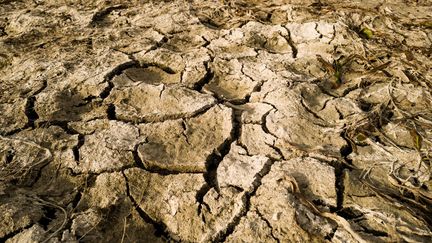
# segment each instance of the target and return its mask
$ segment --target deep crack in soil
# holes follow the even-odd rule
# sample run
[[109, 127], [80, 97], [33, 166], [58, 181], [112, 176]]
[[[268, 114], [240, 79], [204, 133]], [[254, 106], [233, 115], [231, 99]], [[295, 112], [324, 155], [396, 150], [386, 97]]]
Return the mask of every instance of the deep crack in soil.
[[0, 1], [0, 178], [0, 242], [48, 241], [87, 242], [111, 241], [116, 242], [293, 242], [306, 241], [359, 242], [392, 241], [427, 242], [432, 240], [432, 185], [431, 174], [432, 118], [431, 30], [432, 6], [426, 1], [356, 1], [340, 3], [332, 1], [222, 1], [180, 0], [156, 2], [111, 1], [100, 3], [89, 2], [60, 4], [55, 1]]

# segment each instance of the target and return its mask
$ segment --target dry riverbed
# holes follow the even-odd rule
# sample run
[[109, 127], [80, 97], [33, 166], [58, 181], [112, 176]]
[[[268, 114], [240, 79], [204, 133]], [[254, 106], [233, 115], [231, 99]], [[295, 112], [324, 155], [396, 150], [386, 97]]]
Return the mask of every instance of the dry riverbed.
[[429, 1], [347, 1], [232, 1], [108, 1], [0, 0], [0, 241], [15, 242], [360, 242], [432, 242], [432, 182], [431, 177], [432, 135], [432, 73], [431, 69], [432, 5]]

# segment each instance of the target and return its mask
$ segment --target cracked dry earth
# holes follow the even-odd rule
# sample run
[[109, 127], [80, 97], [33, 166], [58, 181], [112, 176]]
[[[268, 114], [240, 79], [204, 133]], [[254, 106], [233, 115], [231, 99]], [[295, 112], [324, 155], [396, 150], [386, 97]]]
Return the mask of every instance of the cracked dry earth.
[[432, 8], [430, 1], [352, 1], [346, 4], [335, 1], [171, 1], [157, 2], [135, 1], [26, 1], [0, 0], [0, 241], [13, 242], [353, 242], [432, 242], [431, 148], [432, 144], [431, 77]]

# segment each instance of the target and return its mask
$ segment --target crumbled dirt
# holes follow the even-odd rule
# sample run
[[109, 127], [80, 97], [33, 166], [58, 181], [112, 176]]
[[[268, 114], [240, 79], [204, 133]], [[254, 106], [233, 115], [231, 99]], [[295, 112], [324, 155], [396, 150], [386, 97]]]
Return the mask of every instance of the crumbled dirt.
[[432, 242], [432, 187], [431, 172], [432, 140], [432, 21], [432, 5], [430, 1], [391, 0], [383, 2], [367, 0], [345, 2], [329, 0], [313, 1], [282, 0], [266, 1], [206, 1], [198, 0], [146, 1], [0, 0], [0, 242], [355, 242]]

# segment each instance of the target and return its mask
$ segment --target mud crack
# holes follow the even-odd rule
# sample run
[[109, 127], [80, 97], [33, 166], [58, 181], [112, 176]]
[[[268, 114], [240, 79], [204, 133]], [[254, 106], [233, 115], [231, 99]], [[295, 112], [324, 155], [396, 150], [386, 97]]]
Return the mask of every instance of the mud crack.
[[219, 193], [219, 187], [217, 179], [217, 169], [220, 163], [229, 152], [232, 144], [239, 139], [241, 131], [241, 124], [240, 120], [241, 112], [240, 110], [240, 114], [235, 114], [235, 110], [232, 114], [234, 117], [233, 121], [233, 125], [230, 137], [223, 142], [217, 149], [213, 151], [213, 153], [208, 156], [206, 160], [206, 171], [203, 175], [206, 183], [196, 194], [196, 199], [199, 204], [198, 209], [198, 214], [201, 214], [201, 211], [203, 203], [204, 197], [211, 188], [215, 188]]
[[18, 129], [18, 131], [25, 129], [29, 127], [31, 128], [35, 128], [35, 122], [39, 119], [39, 115], [37, 113], [35, 109], [36, 95], [37, 95], [43, 91], [47, 86], [47, 81], [43, 81], [42, 87], [41, 87], [37, 90], [31, 96], [27, 98], [27, 101], [25, 105], [25, 110], [24, 112], [27, 117], [28, 121], [26, 125], [22, 129]]
[[107, 7], [97, 11], [96, 12], [92, 17], [90, 24], [90, 26], [95, 27], [96, 27], [102, 23], [107, 15], [108, 15], [115, 10], [121, 9], [125, 9], [126, 7], [126, 6], [121, 4], [117, 4], [117, 5]]
[[110, 94], [113, 88], [114, 88], [114, 84], [112, 83], [112, 79], [116, 76], [121, 74], [124, 70], [129, 69], [127, 68], [138, 67], [139, 65], [139, 63], [137, 61], [133, 60], [119, 65], [116, 67], [110, 72], [105, 76], [105, 80], [108, 84], [108, 86], [100, 93], [99, 97], [102, 99], [103, 99], [107, 98]]
[[275, 236], [273, 232], [273, 228], [270, 223], [262, 214], [257, 208], [255, 211], [259, 217], [259, 218], [265, 222], [267, 226], [270, 230], [271, 234], [271, 237], [278, 243], [282, 242], [279, 240], [281, 239], [279, 239]]
[[236, 228], [240, 223], [241, 219], [246, 216], [246, 215], [250, 210], [250, 206], [251, 208], [250, 202], [251, 198], [255, 196], [258, 189], [261, 185], [262, 178], [266, 176], [270, 171], [273, 165], [277, 160], [270, 159], [267, 163], [265, 163], [262, 169], [255, 175], [255, 179], [252, 183], [253, 187], [250, 191], [246, 191], [242, 197], [243, 207], [240, 211], [234, 218], [227, 226], [226, 228], [218, 232], [214, 237], [214, 242], [225, 242], [227, 238], [234, 232]]
[[[270, 105], [274, 108], [265, 113], [262, 117], [261, 120], [261, 127], [264, 132], [276, 138], [277, 139], [278, 137], [270, 131], [268, 127], [267, 126], [267, 117], [270, 113], [270, 112], [274, 110], [276, 111], [277, 109], [274, 105]], [[280, 157], [280, 158], [285, 159], [281, 149], [279, 148], [274, 144], [270, 144], [266, 143], [269, 146], [274, 150], [275, 150]], [[274, 143], [277, 141], [275, 139], [275, 141]], [[266, 103], [269, 104], [271, 103]]]
[[291, 48], [292, 50], [292, 56], [294, 59], [297, 58], [298, 50], [295, 45], [292, 39], [292, 34], [289, 29], [286, 29], [288, 28], [281, 26], [284, 28], [285, 28], [288, 33], [288, 36], [282, 36], [284, 37]]
[[130, 193], [130, 185], [127, 177], [124, 172], [122, 170], [122, 174], [125, 179], [126, 183], [126, 194], [131, 201], [135, 210], [137, 211], [139, 215], [145, 222], [150, 224], [155, 228], [155, 232], [154, 233], [156, 237], [161, 237], [165, 239], [166, 241], [171, 242], [176, 242], [170, 235], [167, 229], [167, 227], [163, 222], [159, 222], [153, 219], [139, 206], [139, 202], [136, 201]]
[[346, 138], [346, 133], [344, 130], [341, 134], [341, 137], [346, 141], [347, 145], [343, 146], [340, 150], [341, 158], [342, 156], [343, 161], [342, 163], [340, 162], [334, 165], [335, 169], [335, 175], [336, 179], [335, 183], [336, 191], [336, 211], [339, 211], [343, 209], [345, 188], [344, 183], [345, 176], [344, 175], [345, 170], [350, 169], [347, 165], [351, 165], [352, 163], [351, 159], [349, 159], [349, 155], [353, 152], [353, 149], [351, 143], [347, 137]]
[[214, 77], [214, 73], [209, 66], [209, 65], [211, 62], [211, 61], [209, 62], [205, 62], [204, 64], [206, 72], [206, 73], [202, 79], [195, 83], [193, 89], [199, 92], [202, 92], [203, 87], [211, 81]]
[[35, 103], [36, 99], [35, 96], [32, 96], [28, 98], [27, 101], [25, 108], [25, 113], [28, 119], [28, 123], [27, 123], [26, 127], [35, 128], [35, 123], [39, 118], [39, 116], [35, 110]]
[[77, 145], [72, 148], [73, 153], [75, 161], [78, 162], [80, 161], [80, 149], [84, 144], [85, 140], [85, 136], [81, 134], [79, 134], [78, 137], [78, 141]]
[[107, 118], [110, 120], [117, 120], [115, 108], [115, 105], [113, 104], [109, 104], [107, 110]]
[[24, 227], [21, 228], [17, 230], [7, 234], [0, 238], [0, 242], [5, 242], [9, 239], [10, 239], [24, 231], [31, 228], [35, 224], [29, 224], [28, 226]]

